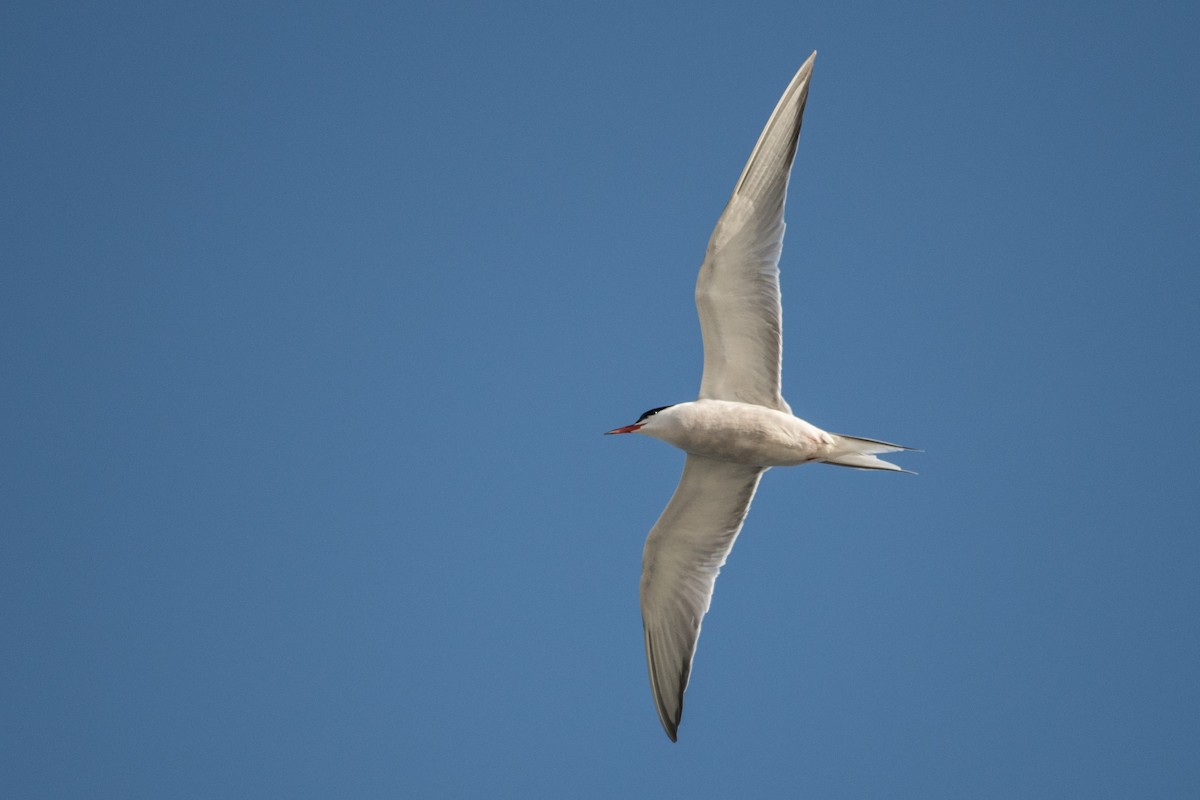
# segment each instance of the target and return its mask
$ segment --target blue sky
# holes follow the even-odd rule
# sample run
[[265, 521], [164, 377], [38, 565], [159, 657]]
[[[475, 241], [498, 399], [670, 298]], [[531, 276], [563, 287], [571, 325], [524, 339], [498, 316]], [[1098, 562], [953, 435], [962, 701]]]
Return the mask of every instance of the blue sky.
[[[0, 794], [17, 798], [400, 797], [1185, 797], [1200, 790], [1200, 547], [1196, 458], [1200, 325], [1200, 72], [1194, 54], [1200, 14], [1192, 3], [60, 4], [15, 2], [1, 10], [0, 299]], [[819, 50], [792, 186], [783, 261], [785, 395], [799, 415], [825, 428], [924, 448], [904, 460], [920, 477], [809, 467], [768, 473], [706, 619], [678, 744], [663, 736], [647, 687], [636, 593], [643, 539], [677, 482], [682, 455], [654, 440], [599, 435], [652, 407], [695, 397], [702, 358], [691, 290], [707, 238], [763, 123], [795, 68]]]

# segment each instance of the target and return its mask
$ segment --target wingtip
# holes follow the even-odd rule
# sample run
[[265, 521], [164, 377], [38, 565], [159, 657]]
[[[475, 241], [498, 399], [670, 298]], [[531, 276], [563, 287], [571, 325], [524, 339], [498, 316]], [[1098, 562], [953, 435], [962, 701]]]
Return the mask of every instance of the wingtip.
[[815, 50], [810, 55], [801, 65], [794, 74], [791, 82], [793, 85], [805, 82], [809, 80], [814, 67], [815, 59], [817, 54]]
[[677, 707], [673, 716], [668, 708], [664, 699], [656, 668], [656, 655], [650, 628], [643, 617], [643, 623], [648, 667], [649, 671], [651, 688], [658, 717], [665, 733], [672, 742], [677, 742], [678, 728], [681, 720], [683, 707], [683, 697], [690, 671], [690, 663], [684, 666], [678, 691]]
[[679, 710], [681, 715], [674, 720], [670, 720], [663, 709], [660, 712], [659, 718], [665, 732], [672, 743], [677, 742], [679, 724], [681, 719], [682, 705]]

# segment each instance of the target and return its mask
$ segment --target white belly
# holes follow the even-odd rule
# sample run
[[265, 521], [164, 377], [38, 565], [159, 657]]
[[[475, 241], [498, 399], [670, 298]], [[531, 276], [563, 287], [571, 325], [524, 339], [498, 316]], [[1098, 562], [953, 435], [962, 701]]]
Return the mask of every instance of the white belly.
[[730, 401], [699, 400], [671, 407], [668, 424], [645, 432], [690, 453], [732, 462], [760, 466], [791, 466], [818, 459], [828, 453], [835, 441], [829, 434], [805, 421], [786, 413], [760, 406]]

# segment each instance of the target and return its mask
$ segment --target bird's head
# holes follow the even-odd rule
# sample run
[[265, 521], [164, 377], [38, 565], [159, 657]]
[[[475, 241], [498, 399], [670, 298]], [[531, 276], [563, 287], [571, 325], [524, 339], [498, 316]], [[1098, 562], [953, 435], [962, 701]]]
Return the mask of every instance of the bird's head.
[[638, 432], [649, 426], [652, 430], [656, 422], [656, 415], [663, 411], [672, 407], [670, 405], [651, 409], [643, 413], [634, 424], [633, 424], [607, 431], [605, 435], [631, 433]]

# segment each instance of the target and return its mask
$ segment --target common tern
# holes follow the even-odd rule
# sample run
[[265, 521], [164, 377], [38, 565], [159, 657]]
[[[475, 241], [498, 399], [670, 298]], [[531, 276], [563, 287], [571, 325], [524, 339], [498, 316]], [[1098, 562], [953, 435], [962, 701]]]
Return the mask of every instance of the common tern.
[[876, 456], [912, 448], [880, 441], [829, 433], [793, 415], [781, 394], [782, 319], [778, 265], [785, 230], [784, 210], [788, 181], [802, 122], [816, 52], [796, 72], [772, 113], [711, 236], [695, 290], [704, 350], [704, 365], [698, 400], [646, 410], [634, 423], [606, 432], [610, 434], [640, 433], [659, 439], [687, 452], [682, 476], [671, 500], [650, 532], [644, 548], [640, 595], [649, 677], [658, 716], [669, 738], [675, 742], [702, 619], [710, 607], [715, 580], [735, 542], [763, 473], [769, 468], [816, 462], [856, 468], [908, 472]]

